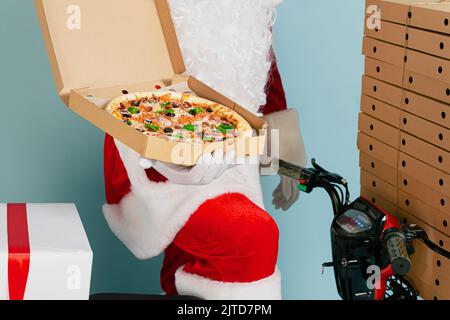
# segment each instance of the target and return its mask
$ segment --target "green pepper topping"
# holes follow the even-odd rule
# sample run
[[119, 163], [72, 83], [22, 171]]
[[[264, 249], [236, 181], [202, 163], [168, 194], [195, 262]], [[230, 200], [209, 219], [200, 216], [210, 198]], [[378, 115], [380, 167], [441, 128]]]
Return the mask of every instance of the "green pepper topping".
[[202, 113], [206, 111], [202, 108], [200, 107], [196, 107], [190, 110], [189, 111], [190, 114], [194, 116], [200, 113]]
[[221, 124], [221, 125], [216, 128], [223, 134], [226, 134], [227, 132], [228, 131], [236, 129], [232, 126], [227, 124]]
[[131, 120], [127, 120], [127, 124], [130, 125], [132, 125], [132, 121]]
[[166, 103], [162, 103], [160, 104], [162, 108], [165, 108], [171, 105], [173, 103], [169, 102], [164, 102]]
[[203, 137], [203, 141], [212, 142], [216, 141], [215, 140], [215, 138], [213, 137]]
[[159, 126], [154, 125], [150, 124], [146, 124], [145, 127], [150, 130], [156, 132], [159, 130]]
[[128, 112], [130, 112], [132, 114], [139, 114], [140, 112], [140, 110], [139, 109], [134, 107], [130, 107], [129, 109], [128, 107]]
[[196, 128], [196, 126], [191, 124], [186, 124], [188, 125], [184, 125], [183, 129], [186, 130], [193, 132], [195, 132]]
[[167, 109], [163, 111], [165, 115], [174, 115], [176, 114], [174, 110], [172, 109]]

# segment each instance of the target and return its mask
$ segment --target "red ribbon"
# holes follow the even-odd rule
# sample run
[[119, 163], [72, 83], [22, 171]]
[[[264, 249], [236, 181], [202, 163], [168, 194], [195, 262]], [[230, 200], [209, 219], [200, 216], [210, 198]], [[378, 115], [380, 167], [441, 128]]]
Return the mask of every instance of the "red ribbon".
[[27, 211], [26, 204], [7, 204], [7, 222], [8, 244], [8, 274], [9, 296], [9, 300], [23, 300], [25, 292], [28, 277], [30, 261], [30, 250], [28, 230]]

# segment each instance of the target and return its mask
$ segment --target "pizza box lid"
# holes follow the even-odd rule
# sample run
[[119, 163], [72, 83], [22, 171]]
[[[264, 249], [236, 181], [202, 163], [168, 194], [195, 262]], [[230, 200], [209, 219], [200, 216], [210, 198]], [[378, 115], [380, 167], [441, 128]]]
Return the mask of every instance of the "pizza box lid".
[[70, 90], [91, 87], [104, 87], [142, 82], [152, 80], [172, 79], [175, 74], [185, 73], [185, 67], [172, 20], [167, 0], [34, 0], [37, 12], [59, 96], [68, 106]]
[[366, 0], [367, 16], [372, 18], [374, 13], [371, 7], [375, 5], [379, 8], [381, 16], [381, 20], [393, 22], [442, 33], [446, 34], [450, 34], [450, 0]]

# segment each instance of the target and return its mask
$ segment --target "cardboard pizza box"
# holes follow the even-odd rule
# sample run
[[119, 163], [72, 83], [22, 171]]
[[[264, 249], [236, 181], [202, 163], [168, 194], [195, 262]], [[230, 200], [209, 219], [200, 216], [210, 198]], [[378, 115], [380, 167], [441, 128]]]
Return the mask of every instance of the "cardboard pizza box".
[[450, 78], [450, 60], [445, 59], [427, 54], [401, 46], [395, 45], [379, 40], [368, 37], [364, 37], [363, 44], [363, 52], [366, 56], [392, 64], [406, 70], [448, 83]]
[[450, 299], [449, 290], [444, 287], [440, 288], [436, 288], [435, 285], [431, 285], [421, 280], [422, 278], [420, 275], [408, 274], [406, 278], [416, 290], [421, 298], [427, 301], [436, 301], [441, 300], [445, 301]]
[[[387, 182], [395, 186], [397, 186], [406, 179], [411, 178], [415, 182], [420, 181], [420, 184], [446, 197], [450, 197], [450, 175], [436, 169], [412, 157], [397, 150], [392, 149], [388, 151], [396, 154], [398, 158], [398, 165], [390, 164], [386, 163], [382, 154], [372, 151], [370, 155], [362, 150], [360, 153], [360, 167], [373, 174], [384, 179]], [[404, 190], [407, 192], [414, 192], [410, 189], [413, 184], [409, 184], [409, 188], [405, 187]], [[442, 210], [441, 205], [438, 205], [438, 209]], [[441, 198], [439, 198], [439, 203]]]
[[378, 60], [366, 56], [365, 63], [365, 74], [369, 76], [408, 90], [435, 99], [439, 100], [445, 103], [450, 103], [450, 97], [447, 93], [449, 86], [449, 81], [445, 82], [433, 79], [411, 71], [404, 70], [400, 67]]
[[419, 51], [446, 59], [450, 59], [450, 36], [448, 35], [429, 31], [400, 24], [375, 19], [372, 23], [379, 26], [379, 28], [374, 28], [370, 26], [373, 24], [365, 24], [364, 36], [373, 38], [411, 49]]
[[221, 149], [234, 149], [239, 156], [256, 155], [264, 153], [266, 122], [194, 78], [189, 76], [187, 83], [190, 89], [199, 96], [225, 105], [241, 114], [250, 124], [256, 132], [255, 137], [238, 139], [208, 145], [189, 143], [180, 143], [157, 137], [149, 137], [117, 120], [104, 110], [107, 101], [128, 92], [151, 91], [170, 85], [174, 77], [183, 74], [186, 70], [172, 20], [167, 0], [95, 0], [35, 0], [36, 7], [56, 84], [58, 94], [67, 106], [102, 130], [129, 146], [141, 155], [152, 159], [184, 165], [193, 165], [202, 154]]
[[[448, 183], [450, 175], [446, 172], [440, 170], [402, 151], [389, 146], [382, 142], [361, 132], [360, 131], [358, 138], [358, 147], [361, 153], [371, 158], [365, 159], [364, 163], [370, 164], [372, 167], [376, 166], [376, 163], [369, 162], [369, 160], [375, 160], [380, 161], [384, 164], [397, 170], [401, 173], [420, 181], [425, 186], [429, 187], [438, 192], [446, 196], [450, 196]], [[373, 169], [382, 172], [386, 172], [386, 167], [380, 168], [372, 168]], [[392, 179], [387, 179], [391, 184], [395, 184]], [[392, 176], [389, 171], [386, 175]]]
[[401, 113], [400, 109], [388, 104], [363, 94], [361, 97], [361, 111], [366, 114], [371, 116], [374, 118], [379, 119], [383, 121], [392, 126], [397, 126], [400, 120]]
[[[415, 240], [414, 245], [415, 253], [410, 256], [412, 264], [412, 271], [406, 276], [412, 283], [419, 292], [420, 296], [426, 299], [443, 300], [450, 299], [450, 261], [444, 257], [437, 254], [431, 250], [420, 240]], [[431, 241], [437, 244], [446, 250], [450, 250], [450, 238], [444, 234], [438, 231], [413, 215], [404, 210], [400, 209], [398, 215], [402, 223], [413, 224], [418, 225], [424, 229]]]
[[[438, 230], [447, 235], [450, 235], [449, 224], [450, 216], [448, 212], [439, 210], [429, 205], [424, 201], [420, 200], [416, 197], [402, 190], [401, 187], [397, 187], [385, 181], [382, 177], [378, 177], [363, 169], [361, 169], [361, 188], [375, 194], [379, 195], [385, 199], [390, 203], [394, 204], [398, 208], [412, 213], [416, 217]], [[414, 194], [421, 195], [420, 191], [421, 189], [416, 187], [421, 184], [415, 184]]]
[[[388, 124], [384, 122], [385, 117], [377, 118], [373, 117], [364, 113], [360, 113], [359, 118], [359, 130], [363, 131], [391, 146], [396, 148], [400, 148], [401, 142], [399, 139], [400, 134], [400, 130], [408, 133], [438, 147], [448, 151], [450, 150], [450, 130], [406, 112], [402, 111], [395, 126]], [[380, 111], [376, 116], [384, 116]]]
[[381, 177], [387, 182], [392, 185], [397, 186], [398, 170], [395, 166], [391, 166], [380, 160], [370, 156], [364, 152], [360, 152], [360, 157], [359, 164], [361, 168], [370, 173], [376, 176]]
[[361, 112], [359, 115], [358, 128], [360, 131], [365, 133], [381, 141], [394, 148], [399, 149], [400, 145], [400, 131], [398, 128], [385, 123]]
[[[448, 227], [447, 223], [450, 218], [449, 207], [450, 196], [439, 192], [430, 187], [414, 177], [398, 171], [396, 167], [390, 167], [379, 160], [371, 158], [367, 156], [363, 156], [360, 163], [361, 171], [361, 184], [365, 187], [377, 193], [386, 192], [386, 190], [378, 191], [381, 188], [386, 188], [390, 197], [385, 196], [390, 201], [397, 204], [400, 207], [406, 210], [410, 209], [418, 216], [443, 232], [448, 233]], [[397, 195], [393, 198], [390, 190], [392, 185], [397, 191]], [[385, 183], [390, 184], [387, 187]], [[383, 183], [378, 180], [382, 179]]]
[[361, 186], [361, 196], [362, 196], [373, 203], [375, 205], [381, 208], [395, 217], [398, 217], [398, 210], [397, 205], [387, 200], [383, 197], [363, 186]]
[[[423, 228], [433, 242], [449, 250], [450, 246], [450, 238], [444, 232], [446, 231], [439, 231], [429, 223], [417, 217], [417, 213], [411, 214], [414, 210], [410, 208], [409, 212], [406, 210], [397, 206], [397, 204], [387, 200], [383, 196], [364, 186], [361, 186], [361, 195], [376, 205], [387, 211], [398, 219], [401, 224], [416, 224]], [[439, 256], [438, 258], [434, 257], [433, 252], [424, 245], [420, 247], [421, 242], [416, 242], [416, 250], [420, 251], [420, 255], [425, 257], [431, 261], [430, 266], [433, 266], [439, 264], [449, 270], [450, 266], [450, 261]], [[402, 199], [408, 195], [402, 192], [401, 195]], [[409, 196], [410, 200], [414, 201], [413, 197]], [[439, 258], [442, 259], [438, 264]], [[439, 223], [434, 225], [439, 225], [442, 221]], [[415, 201], [419, 201], [416, 198]]]
[[358, 140], [357, 145], [359, 150], [364, 153], [374, 158], [382, 161], [392, 167], [397, 167], [398, 164], [399, 154], [398, 150], [385, 144], [374, 138], [360, 131], [358, 134]]
[[[360, 115], [359, 128], [360, 132], [371, 137], [376, 141], [379, 141], [388, 146], [380, 147], [384, 149], [396, 149], [421, 161], [437, 169], [446, 173], [450, 173], [450, 152], [429, 143], [405, 132], [399, 130], [380, 121], [363, 114]], [[359, 150], [368, 150], [370, 155], [375, 146], [371, 142], [365, 145], [361, 145], [358, 141]], [[392, 161], [393, 156], [387, 160]], [[389, 136], [390, 133], [393, 137]]]
[[412, 92], [365, 75], [364, 74], [362, 82], [362, 94], [370, 99], [363, 100], [364, 103], [370, 103], [368, 107], [374, 111], [379, 111], [378, 107], [380, 102], [405, 111], [418, 116], [434, 123], [436, 123], [446, 128], [450, 128], [450, 106], [447, 104]]
[[380, 101], [384, 103], [418, 116], [427, 120], [441, 125], [449, 129], [450, 124], [449, 115], [450, 109], [449, 105], [402, 88], [374, 78], [364, 74], [362, 82], [362, 92], [363, 96], [367, 96], [372, 99], [370, 107], [376, 110], [376, 101]]
[[366, 189], [372, 192], [380, 195], [388, 201], [395, 204], [398, 203], [398, 191], [396, 186], [390, 184], [384, 180], [378, 177], [363, 169], [361, 169], [361, 187]]
[[366, 13], [367, 23], [371, 23], [371, 19], [380, 19], [384, 21], [394, 22], [400, 24], [404, 24], [410, 26], [438, 32], [446, 34], [450, 34], [450, 26], [449, 22], [450, 18], [450, 0], [366, 0]]
[[[410, 194], [400, 190], [398, 198], [399, 200], [397, 206], [399, 210], [403, 210], [409, 212], [416, 217], [425, 222], [432, 227], [437, 230], [448, 236], [450, 235], [450, 228], [448, 224], [450, 221], [450, 217], [448, 212], [444, 212], [436, 209], [427, 204], [426, 202], [421, 200]], [[419, 195], [419, 193], [415, 193]]]

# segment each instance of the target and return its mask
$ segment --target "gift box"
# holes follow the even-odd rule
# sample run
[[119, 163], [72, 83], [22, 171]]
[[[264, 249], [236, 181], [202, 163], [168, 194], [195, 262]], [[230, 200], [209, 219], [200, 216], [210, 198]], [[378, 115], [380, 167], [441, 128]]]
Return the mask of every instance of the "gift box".
[[194, 165], [202, 154], [209, 153], [219, 149], [234, 150], [238, 156], [259, 155], [264, 153], [266, 134], [266, 122], [196, 79], [187, 75], [186, 84], [196, 95], [229, 107], [245, 118], [255, 131], [253, 137], [240, 137], [206, 145], [197, 143], [177, 142], [153, 136], [148, 136], [119, 121], [104, 110], [107, 102], [118, 96], [128, 93], [147, 91], [156, 91], [172, 84], [173, 80], [184, 74], [186, 70], [172, 20], [167, 0], [98, 0], [94, 1], [82, 0], [35, 0], [36, 7], [56, 84], [58, 94], [67, 106], [90, 122], [147, 158], [183, 165]]
[[88, 299], [89, 295], [92, 263], [93, 258], [91, 249], [76, 208], [74, 204], [0, 204], [0, 300], [77, 300]]
[[[362, 52], [365, 56], [365, 67], [362, 84], [361, 110], [358, 127], [358, 148], [360, 152], [361, 194], [377, 205], [395, 215], [404, 223], [416, 224], [424, 228], [434, 242], [447, 249], [450, 244], [450, 122], [450, 31], [448, 24], [450, 1], [418, 0], [366, 0], [367, 11]], [[448, 277], [450, 264], [442, 263], [443, 259], [416, 240], [417, 253], [412, 257], [413, 269], [408, 276], [424, 299], [449, 299], [450, 277]]]

